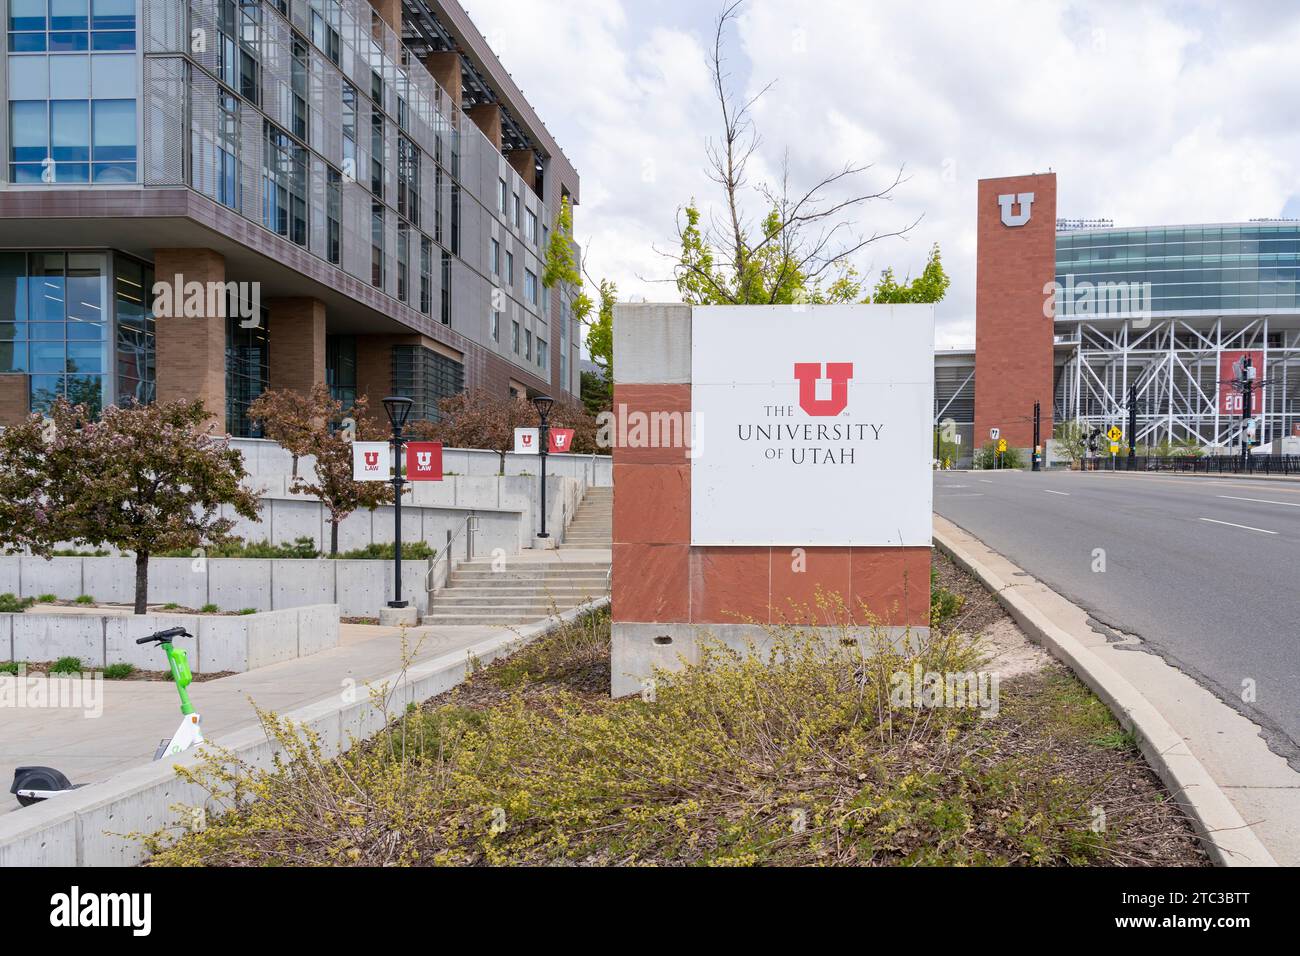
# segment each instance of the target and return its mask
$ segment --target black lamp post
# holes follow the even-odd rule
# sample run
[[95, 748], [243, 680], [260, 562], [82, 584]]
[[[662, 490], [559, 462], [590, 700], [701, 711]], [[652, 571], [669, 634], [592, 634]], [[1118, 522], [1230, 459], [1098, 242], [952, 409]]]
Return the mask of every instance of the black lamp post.
[[539, 453], [541, 457], [541, 465], [540, 474], [541, 528], [538, 538], [545, 539], [549, 537], [546, 527], [547, 502], [546, 497], [546, 468], [549, 440], [549, 414], [555, 400], [545, 395], [539, 395], [531, 398], [531, 403], [537, 411], [540, 419], [539, 436]]
[[394, 461], [394, 468], [391, 482], [394, 488], [394, 530], [395, 548], [394, 581], [394, 599], [387, 604], [391, 608], [404, 608], [408, 606], [406, 601], [402, 600], [401, 565], [402, 556], [401, 501], [402, 490], [405, 483], [402, 471], [402, 450], [404, 442], [404, 427], [410, 413], [413, 403], [410, 398], [400, 397], [388, 397], [383, 399], [383, 404], [392, 428], [390, 443], [393, 449]]

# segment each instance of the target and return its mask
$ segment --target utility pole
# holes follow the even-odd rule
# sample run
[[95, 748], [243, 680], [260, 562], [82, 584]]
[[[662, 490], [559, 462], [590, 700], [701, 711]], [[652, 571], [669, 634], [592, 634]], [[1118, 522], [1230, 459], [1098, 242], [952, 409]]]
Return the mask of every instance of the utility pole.
[[1242, 393], [1241, 429], [1240, 438], [1242, 447], [1241, 454], [1241, 467], [1243, 471], [1248, 471], [1250, 463], [1249, 424], [1253, 416], [1253, 395], [1256, 388], [1263, 388], [1266, 382], [1256, 380], [1256, 373], [1251, 356], [1247, 353], [1242, 356], [1238, 363], [1234, 363], [1234, 369], [1237, 373], [1232, 386]]
[[1128, 398], [1128, 427], [1129, 449], [1128, 454], [1129, 470], [1134, 470], [1135, 466], [1136, 452], [1137, 410], [1137, 386], [1134, 382], [1129, 385]]
[[1033, 409], [1033, 449], [1031, 470], [1037, 472], [1041, 470], [1041, 456], [1040, 452], [1041, 428], [1041, 407], [1040, 402], [1035, 401]]

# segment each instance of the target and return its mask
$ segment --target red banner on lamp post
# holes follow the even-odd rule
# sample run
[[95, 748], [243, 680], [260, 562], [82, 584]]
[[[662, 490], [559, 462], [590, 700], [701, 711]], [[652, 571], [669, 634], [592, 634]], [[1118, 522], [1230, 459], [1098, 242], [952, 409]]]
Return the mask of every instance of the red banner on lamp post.
[[548, 432], [548, 454], [555, 454], [570, 453], [576, 430], [565, 428], [550, 428]]
[[408, 442], [406, 446], [406, 479], [412, 481], [441, 481], [443, 477], [442, 444], [435, 442]]
[[1256, 386], [1252, 391], [1252, 402], [1251, 415], [1259, 415], [1263, 409], [1262, 389], [1257, 385], [1264, 375], [1264, 352], [1260, 350], [1226, 350], [1219, 353], [1219, 412], [1224, 415], [1241, 416], [1243, 410], [1244, 398], [1243, 392], [1234, 388], [1231, 383], [1238, 378], [1234, 366], [1245, 356], [1250, 356], [1256, 377]]

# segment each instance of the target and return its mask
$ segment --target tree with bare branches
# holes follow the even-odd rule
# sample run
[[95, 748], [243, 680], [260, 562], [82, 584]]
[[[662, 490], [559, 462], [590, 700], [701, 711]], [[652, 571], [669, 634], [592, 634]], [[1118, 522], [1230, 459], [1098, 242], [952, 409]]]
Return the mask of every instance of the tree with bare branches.
[[[719, 210], [705, 218], [694, 200], [678, 213], [678, 250], [664, 254], [673, 260], [673, 277], [684, 301], [693, 304], [780, 304], [860, 301], [864, 293], [851, 259], [874, 242], [907, 234], [917, 222], [892, 231], [858, 232], [851, 216], [876, 200], [886, 200], [904, 179], [901, 167], [883, 188], [868, 188], [858, 185], [873, 165], [850, 161], [825, 174], [805, 190], [792, 186], [788, 151], [776, 183], [750, 183], [749, 166], [761, 142], [752, 114], [754, 105], [774, 86], [770, 82], [746, 99], [732, 90], [725, 51], [727, 35], [746, 0], [729, 0], [715, 22], [710, 72], [720, 115], [720, 136], [710, 139], [706, 148], [708, 175], [721, 191]], [[762, 219], [755, 222], [749, 209], [765, 209]]]

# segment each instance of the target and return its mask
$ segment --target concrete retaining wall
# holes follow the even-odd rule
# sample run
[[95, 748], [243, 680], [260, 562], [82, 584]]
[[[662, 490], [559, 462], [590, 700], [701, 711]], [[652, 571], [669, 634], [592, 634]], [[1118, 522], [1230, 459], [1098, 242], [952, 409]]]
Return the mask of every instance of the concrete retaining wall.
[[[343, 617], [376, 617], [393, 594], [393, 561], [385, 560], [186, 558], [155, 558], [150, 561], [149, 600], [151, 604], [173, 603], [196, 610], [210, 603], [227, 612], [252, 608], [261, 612], [337, 603]], [[35, 598], [48, 593], [67, 600], [87, 593], [103, 603], [131, 604], [134, 599], [135, 566], [132, 557], [64, 557], [47, 560], [31, 556], [0, 556], [0, 592]], [[428, 561], [403, 561], [403, 598], [414, 603], [422, 615], [428, 607], [425, 586]]]
[[79, 658], [86, 667], [100, 667], [116, 663], [130, 663], [143, 669], [160, 670], [162, 659], [154, 645], [136, 645], [136, 639], [169, 627], [182, 626], [197, 637], [178, 639], [175, 643], [187, 650], [192, 669], [197, 672], [242, 672], [313, 654], [339, 643], [339, 607], [335, 604], [316, 605], [237, 616], [209, 616], [169, 614], [125, 615], [46, 613], [0, 614], [0, 659], [34, 662], [51, 661], [67, 656]]
[[[124, 834], [151, 833], [168, 826], [183, 826], [188, 818], [185, 807], [217, 809], [204, 789], [179, 779], [173, 767], [199, 764], [200, 756], [192, 751], [165, 763], [155, 762], [128, 770], [110, 779], [0, 817], [0, 866], [133, 866], [145, 858], [140, 844]], [[392, 687], [389, 713], [401, 713], [408, 703], [419, 703], [444, 692], [464, 680], [473, 659], [485, 665], [556, 627], [608, 602], [605, 598], [545, 621], [486, 639], [474, 646], [423, 662], [371, 683]], [[329, 759], [348, 747], [353, 740], [368, 738], [384, 728], [386, 719], [362, 693], [356, 701], [344, 702], [334, 693], [329, 698], [281, 715], [319, 735], [322, 754]], [[258, 768], [268, 769], [278, 749], [257, 726], [215, 740], [239, 759]]]

